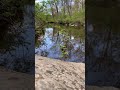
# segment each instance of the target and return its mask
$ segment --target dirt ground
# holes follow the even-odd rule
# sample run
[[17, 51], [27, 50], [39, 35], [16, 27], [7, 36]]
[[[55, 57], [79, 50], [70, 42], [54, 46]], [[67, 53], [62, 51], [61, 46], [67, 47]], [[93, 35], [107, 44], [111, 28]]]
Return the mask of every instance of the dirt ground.
[[6, 69], [2, 67], [0, 67], [0, 90], [34, 90], [33, 83], [34, 85], [34, 75], [30, 75], [22, 73], [9, 70]]
[[0, 67], [0, 90], [120, 90], [120, 89], [119, 89], [112, 87], [105, 87], [89, 86], [85, 86], [85, 65], [86, 64], [82, 63], [64, 62], [64, 61], [57, 60], [44, 57], [37, 56], [35, 57], [36, 61], [35, 66], [36, 70], [35, 75], [36, 76], [23, 73], [13, 71], [5, 69], [4, 67]]

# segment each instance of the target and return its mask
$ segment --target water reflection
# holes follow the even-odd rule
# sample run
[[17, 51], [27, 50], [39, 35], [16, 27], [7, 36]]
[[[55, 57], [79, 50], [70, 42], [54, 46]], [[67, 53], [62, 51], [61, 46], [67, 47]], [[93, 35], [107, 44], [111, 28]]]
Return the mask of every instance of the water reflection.
[[40, 33], [36, 39], [37, 39], [35, 52], [40, 55], [43, 56], [52, 58], [59, 59], [67, 61], [78, 62], [83, 62], [85, 57], [84, 55], [85, 53], [85, 42], [84, 38], [85, 40], [84, 32], [83, 28], [78, 29], [80, 28], [69, 27], [59, 26], [55, 26], [51, 25], [53, 26], [47, 26], [42, 30], [44, 31], [40, 30], [41, 32], [45, 32], [40, 35]]

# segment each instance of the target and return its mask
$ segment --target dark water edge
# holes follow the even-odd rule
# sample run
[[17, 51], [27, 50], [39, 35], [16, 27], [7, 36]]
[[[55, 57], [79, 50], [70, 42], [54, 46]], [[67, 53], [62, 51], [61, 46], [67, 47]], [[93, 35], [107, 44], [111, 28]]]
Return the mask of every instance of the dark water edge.
[[85, 34], [83, 26], [80, 27], [82, 28], [74, 27], [67, 27], [63, 25], [53, 24], [49, 24], [37, 29], [36, 32], [37, 33], [36, 36], [36, 46], [35, 53], [39, 55], [51, 58], [59, 59], [61, 60], [75, 62], [84, 62], [85, 45]]

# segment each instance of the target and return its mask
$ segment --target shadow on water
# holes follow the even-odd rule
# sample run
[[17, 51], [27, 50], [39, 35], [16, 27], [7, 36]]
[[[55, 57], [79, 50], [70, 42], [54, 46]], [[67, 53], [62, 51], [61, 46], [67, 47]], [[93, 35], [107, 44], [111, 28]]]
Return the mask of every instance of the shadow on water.
[[[102, 1], [100, 2], [89, 0], [93, 2], [92, 3], [88, 1], [86, 4], [87, 4], [86, 21], [87, 19], [86, 26], [86, 84], [88, 85], [107, 86], [112, 86], [119, 87], [120, 89], [120, 77], [119, 79], [120, 71], [120, 29], [120, 11], [119, 13], [120, 7], [120, 3], [117, 3], [115, 4], [116, 1], [111, 1], [108, 3], [107, 4]], [[94, 1], [94, 6], [93, 4]]]
[[36, 48], [35, 50], [36, 54], [40, 54], [39, 55], [51, 58], [60, 59], [65, 61], [78, 62], [84, 62], [85, 54], [85, 38], [84, 29], [83, 27], [79, 28], [71, 27], [67, 27], [58, 25], [50, 24], [52, 25], [48, 25], [42, 28], [43, 29], [39, 29], [35, 32], [39, 34], [36, 35]]

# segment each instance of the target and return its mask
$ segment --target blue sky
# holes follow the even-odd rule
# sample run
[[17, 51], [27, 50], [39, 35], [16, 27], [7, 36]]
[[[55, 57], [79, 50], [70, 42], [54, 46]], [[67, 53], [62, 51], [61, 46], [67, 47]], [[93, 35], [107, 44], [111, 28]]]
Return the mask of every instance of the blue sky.
[[35, 2], [41, 2], [43, 0], [35, 0]]
[[35, 2], [38, 2], [45, 1], [47, 0], [35, 0]]

